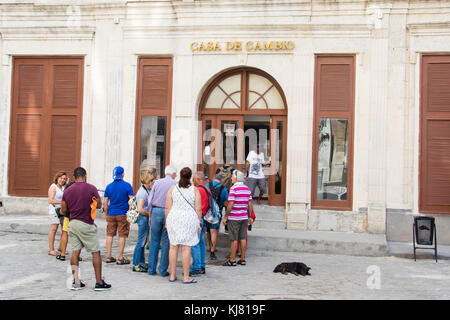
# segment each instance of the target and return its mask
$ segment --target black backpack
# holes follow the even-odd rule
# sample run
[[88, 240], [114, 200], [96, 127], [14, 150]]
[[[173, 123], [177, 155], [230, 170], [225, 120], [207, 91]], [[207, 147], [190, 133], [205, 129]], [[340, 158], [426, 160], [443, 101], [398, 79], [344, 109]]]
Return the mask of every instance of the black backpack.
[[209, 184], [209, 188], [213, 197], [215, 200], [218, 205], [219, 205], [222, 192], [225, 187], [224, 185], [221, 185], [219, 189], [217, 186], [214, 186], [213, 182], [210, 182]]

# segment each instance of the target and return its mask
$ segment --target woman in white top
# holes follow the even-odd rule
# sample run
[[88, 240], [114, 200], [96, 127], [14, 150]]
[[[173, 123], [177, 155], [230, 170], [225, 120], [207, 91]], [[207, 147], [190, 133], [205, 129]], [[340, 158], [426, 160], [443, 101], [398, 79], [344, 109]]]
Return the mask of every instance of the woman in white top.
[[166, 226], [170, 243], [169, 259], [170, 271], [169, 281], [173, 282], [177, 280], [176, 275], [176, 265], [178, 257], [178, 250], [181, 246], [182, 256], [182, 262], [184, 279], [184, 283], [196, 283], [196, 280], [189, 277], [189, 273], [191, 261], [191, 247], [196, 245], [199, 241], [198, 234], [200, 230], [202, 216], [201, 207], [201, 197], [199, 191], [190, 182], [192, 175], [191, 169], [186, 167], [181, 170], [179, 183], [171, 187], [167, 194], [165, 214], [166, 216]]
[[[50, 231], [48, 237], [49, 244], [49, 248], [48, 255], [59, 256], [54, 250], [54, 246], [55, 236], [58, 229], [58, 225], [63, 223], [63, 217], [59, 218], [57, 214], [61, 207], [61, 203], [63, 195], [64, 187], [67, 182], [67, 176], [65, 172], [60, 171], [56, 174], [54, 178], [54, 182], [49, 188], [48, 192], [48, 196], [50, 223]], [[63, 232], [61, 236], [61, 240], [63, 240], [63, 236], [67, 238], [67, 232]], [[60, 247], [59, 250], [60, 251], [64, 250], [64, 252], [61, 252], [61, 256], [65, 256], [65, 249]]]

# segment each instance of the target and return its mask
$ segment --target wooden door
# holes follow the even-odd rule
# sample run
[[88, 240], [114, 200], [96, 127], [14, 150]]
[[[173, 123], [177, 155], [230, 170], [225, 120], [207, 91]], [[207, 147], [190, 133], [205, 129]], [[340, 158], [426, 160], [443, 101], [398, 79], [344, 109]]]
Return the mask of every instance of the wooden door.
[[272, 116], [270, 122], [270, 134], [269, 159], [271, 163], [269, 171], [268, 195], [269, 195], [268, 201], [269, 205], [276, 206], [284, 206], [286, 197], [286, 178], [287, 134], [287, 122], [285, 116]]

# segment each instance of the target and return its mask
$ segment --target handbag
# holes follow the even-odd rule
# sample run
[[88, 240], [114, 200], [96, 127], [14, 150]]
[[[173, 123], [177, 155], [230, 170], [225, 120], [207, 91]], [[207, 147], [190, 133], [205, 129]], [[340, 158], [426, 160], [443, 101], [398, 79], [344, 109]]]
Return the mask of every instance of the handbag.
[[127, 220], [130, 224], [134, 224], [137, 221], [139, 214], [137, 210], [137, 201], [135, 195], [134, 197], [130, 199], [128, 203], [129, 205], [129, 209], [126, 214]]
[[60, 208], [56, 208], [54, 205], [50, 204], [49, 205], [49, 214], [50, 216], [54, 216], [58, 218], [59, 218], [63, 215], [60, 214]]

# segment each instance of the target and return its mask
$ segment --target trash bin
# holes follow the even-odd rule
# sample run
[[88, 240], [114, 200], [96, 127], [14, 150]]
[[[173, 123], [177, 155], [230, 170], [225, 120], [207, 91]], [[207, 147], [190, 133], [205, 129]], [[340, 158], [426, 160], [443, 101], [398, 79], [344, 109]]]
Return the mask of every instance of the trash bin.
[[[413, 236], [414, 258], [416, 262], [416, 249], [433, 249], [435, 253], [435, 258], [437, 263], [437, 238], [435, 222], [435, 218], [427, 216], [427, 217], [422, 216], [418, 217], [414, 217], [413, 232]], [[418, 245], [435, 246], [433, 247], [419, 247]]]

